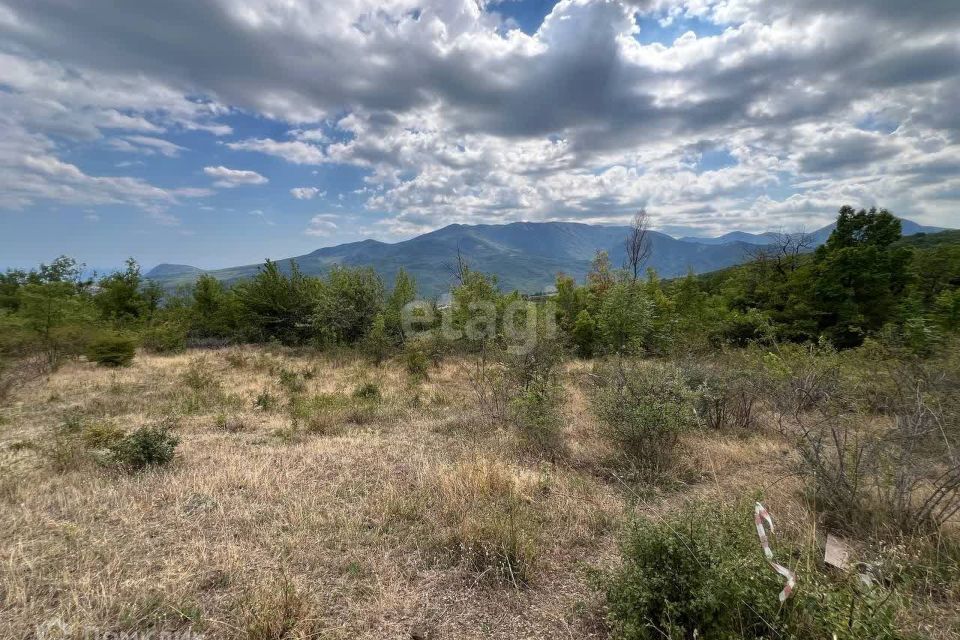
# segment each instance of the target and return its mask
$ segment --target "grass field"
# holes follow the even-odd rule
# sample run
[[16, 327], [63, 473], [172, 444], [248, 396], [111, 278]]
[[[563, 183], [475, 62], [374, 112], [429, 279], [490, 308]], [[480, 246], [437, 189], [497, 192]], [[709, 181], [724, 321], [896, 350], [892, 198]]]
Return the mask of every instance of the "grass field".
[[[450, 359], [431, 369], [426, 380], [413, 379], [398, 363], [375, 367], [352, 356], [336, 357], [274, 349], [245, 347], [167, 356], [140, 354], [130, 368], [104, 369], [83, 361], [69, 363], [46, 380], [24, 387], [0, 413], [0, 626], [3, 638], [31, 637], [38, 625], [60, 621], [78, 638], [83, 632], [194, 631], [208, 638], [579, 638], [607, 636], [598, 575], [618, 562], [617, 537], [632, 516], [655, 519], [695, 502], [735, 503], [761, 496], [781, 529], [802, 537], [817, 535], [790, 468], [790, 449], [771, 428], [744, 437], [699, 431], [683, 436], [681, 467], [672, 483], [641, 491], [605, 467], [608, 456], [596, 434], [584, 391], [591, 364], [570, 362], [563, 372], [566, 455], [553, 462], [522, 453], [509, 429], [490, 424], [479, 410], [468, 379], [469, 362]], [[98, 463], [97, 438], [151, 424], [166, 424], [181, 440], [172, 465], [131, 474]]]

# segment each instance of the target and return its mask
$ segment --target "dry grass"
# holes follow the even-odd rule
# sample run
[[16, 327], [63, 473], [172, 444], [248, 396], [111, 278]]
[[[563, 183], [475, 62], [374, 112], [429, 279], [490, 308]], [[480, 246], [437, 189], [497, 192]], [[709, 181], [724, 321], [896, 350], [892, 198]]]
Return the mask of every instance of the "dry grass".
[[[605, 635], [588, 570], [615, 562], [617, 531], [634, 509], [665, 509], [696, 496], [738, 499], [766, 486], [786, 467], [778, 457], [784, 446], [775, 436], [758, 435], [747, 441], [705, 435], [686, 439], [688, 483], [642, 503], [594, 466], [600, 455], [578, 378], [586, 368], [574, 362], [567, 372], [568, 458], [552, 464], [520, 458], [507, 432], [483, 425], [457, 361], [432, 369], [426, 381], [412, 381], [399, 362], [376, 368], [353, 358], [250, 347], [163, 357], [140, 354], [132, 367], [111, 371], [78, 361], [20, 391], [0, 412], [0, 623], [4, 637], [29, 637], [37, 624], [59, 618], [76, 631], [196, 630], [211, 638], [408, 638], [412, 635], [440, 638], [579, 638]], [[92, 464], [52, 466], [38, 448], [67, 418], [124, 431], [166, 420], [182, 440], [172, 466], [137, 474], [124, 474]], [[771, 510], [804, 516], [787, 479], [770, 490]], [[355, 389], [370, 382], [378, 388], [380, 399], [355, 398]]]

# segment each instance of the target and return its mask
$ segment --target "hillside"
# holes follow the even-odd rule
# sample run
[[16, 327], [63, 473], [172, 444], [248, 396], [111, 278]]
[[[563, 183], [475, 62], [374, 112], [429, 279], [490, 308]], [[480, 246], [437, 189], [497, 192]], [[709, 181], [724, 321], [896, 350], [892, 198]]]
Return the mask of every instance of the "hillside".
[[[396, 244], [367, 240], [318, 249], [308, 254], [278, 261], [281, 268], [288, 272], [292, 260], [308, 275], [319, 275], [335, 265], [354, 266], [373, 266], [388, 283], [402, 266], [415, 277], [422, 296], [438, 296], [450, 288], [450, 274], [445, 266], [460, 251], [474, 269], [497, 275], [503, 289], [530, 292], [542, 290], [553, 283], [558, 272], [564, 272], [582, 280], [597, 250], [607, 250], [614, 265], [623, 264], [624, 254], [622, 243], [629, 227], [560, 222], [519, 222], [503, 225], [451, 225]], [[665, 279], [690, 272], [703, 273], [742, 263], [751, 247], [768, 242], [776, 235], [732, 232], [718, 238], [698, 239], [694, 238], [676, 239], [660, 232], [651, 232], [652, 254], [649, 264]], [[192, 283], [202, 271], [192, 266], [161, 264], [145, 275], [168, 288]], [[260, 263], [208, 271], [212, 275], [228, 284], [253, 276], [260, 267]], [[904, 220], [905, 234], [940, 230]], [[826, 240], [834, 226], [829, 225], [812, 233], [818, 244]]]

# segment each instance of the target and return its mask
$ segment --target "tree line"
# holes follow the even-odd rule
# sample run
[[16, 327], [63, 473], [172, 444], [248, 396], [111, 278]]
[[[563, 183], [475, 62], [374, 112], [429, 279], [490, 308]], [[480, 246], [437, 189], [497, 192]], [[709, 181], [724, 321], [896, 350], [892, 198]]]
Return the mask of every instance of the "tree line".
[[[837, 348], [855, 347], [871, 335], [885, 332], [920, 349], [934, 348], [938, 337], [960, 329], [960, 243], [901, 240], [900, 221], [887, 210], [841, 208], [835, 229], [825, 244], [811, 252], [801, 235], [783, 235], [777, 242], [758, 248], [747, 263], [718, 272], [662, 281], [652, 269], [641, 270], [649, 252], [646, 215], [638, 215], [625, 245], [628, 262], [617, 268], [605, 252], [598, 252], [583, 283], [561, 273], [556, 278], [556, 295], [539, 307], [554, 314], [561, 342], [582, 357], [614, 353], [659, 354], [769, 341], [804, 342], [828, 341]], [[306, 276], [293, 263], [288, 273], [268, 259], [254, 278], [228, 286], [208, 275], [201, 275], [190, 288], [171, 293], [143, 277], [135, 260], [129, 260], [124, 270], [96, 279], [82, 277], [82, 265], [65, 256], [31, 270], [9, 270], [0, 276], [0, 351], [6, 359], [39, 354], [50, 366], [84, 352], [104, 336], [119, 337], [156, 351], [175, 351], [190, 346], [275, 342], [291, 346], [362, 347], [380, 359], [405, 345], [403, 308], [417, 298], [416, 281], [402, 269], [389, 289], [373, 268], [335, 267], [321, 277]], [[500, 311], [522, 296], [517, 292], [503, 293], [495, 277], [472, 270], [467, 260], [458, 255], [450, 308], [439, 309], [434, 300], [430, 321], [438, 324], [445, 315], [456, 327], [467, 324], [478, 305], [487, 304]], [[432, 345], [436, 348], [476, 348], [467, 341], [460, 345]]]

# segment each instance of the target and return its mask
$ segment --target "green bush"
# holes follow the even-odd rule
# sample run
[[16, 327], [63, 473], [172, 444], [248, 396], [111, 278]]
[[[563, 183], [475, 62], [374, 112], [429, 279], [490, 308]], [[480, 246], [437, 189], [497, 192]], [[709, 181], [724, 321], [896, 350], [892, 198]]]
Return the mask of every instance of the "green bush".
[[212, 370], [208, 361], [203, 357], [199, 357], [191, 360], [188, 365], [186, 370], [181, 374], [180, 379], [185, 386], [196, 393], [209, 393], [219, 391], [221, 386], [220, 382]]
[[160, 427], [142, 427], [111, 445], [110, 449], [113, 462], [124, 468], [133, 471], [141, 470], [149, 466], [162, 466], [171, 462], [175, 454], [175, 450], [179, 442], [179, 438], [170, 434], [167, 429]]
[[82, 442], [87, 449], [108, 449], [117, 443], [124, 437], [125, 433], [122, 429], [108, 423], [92, 423], [84, 426], [79, 434]]
[[678, 368], [662, 365], [627, 365], [619, 361], [599, 368], [598, 384], [593, 396], [593, 407], [600, 425], [600, 433], [619, 463], [629, 469], [642, 481], [656, 481], [671, 471], [675, 462], [680, 433], [696, 424], [691, 395], [684, 382], [682, 374]]
[[[784, 582], [765, 562], [753, 522], [753, 513], [749, 507], [734, 509], [701, 504], [661, 522], [637, 521], [622, 540], [623, 566], [604, 578], [609, 617], [615, 638], [626, 640], [705, 638], [733, 639], [746, 638], [898, 638], [893, 619], [901, 600], [879, 584], [868, 588], [853, 577], [838, 575], [835, 579], [817, 567], [818, 549], [794, 549], [779, 536], [772, 541], [777, 557], [798, 569], [798, 584], [793, 596], [782, 606], [777, 599]], [[790, 561], [791, 553], [800, 555], [807, 561]]]
[[354, 398], [362, 400], [375, 401], [381, 399], [381, 392], [379, 386], [374, 382], [367, 382], [358, 386], [354, 391], [352, 395]]
[[87, 352], [88, 359], [102, 366], [117, 367], [130, 365], [134, 358], [136, 350], [136, 343], [133, 339], [123, 335], [118, 334], [114, 335], [106, 335], [96, 338], [88, 345]]
[[405, 366], [408, 373], [416, 379], [426, 379], [428, 376], [430, 360], [425, 352], [418, 347], [408, 348], [405, 352]]
[[303, 393], [306, 389], [305, 376], [300, 373], [286, 369], [282, 369], [279, 374], [279, 384], [291, 395], [295, 395]]
[[511, 415], [522, 449], [555, 458], [562, 454], [563, 446], [562, 438], [563, 416], [560, 408], [561, 402], [561, 390], [559, 385], [536, 385], [518, 393], [511, 402]]
[[187, 345], [187, 332], [184, 326], [175, 322], [164, 322], [151, 325], [141, 333], [141, 343], [144, 348], [155, 353], [178, 353], [184, 351]]
[[267, 390], [262, 390], [258, 395], [254, 402], [255, 407], [263, 411], [273, 411], [279, 404], [278, 398]]

